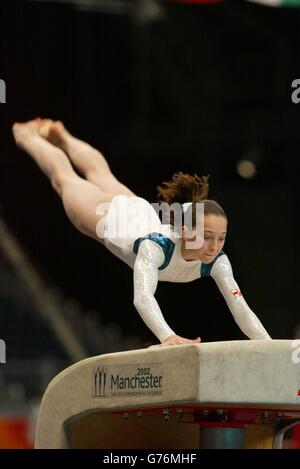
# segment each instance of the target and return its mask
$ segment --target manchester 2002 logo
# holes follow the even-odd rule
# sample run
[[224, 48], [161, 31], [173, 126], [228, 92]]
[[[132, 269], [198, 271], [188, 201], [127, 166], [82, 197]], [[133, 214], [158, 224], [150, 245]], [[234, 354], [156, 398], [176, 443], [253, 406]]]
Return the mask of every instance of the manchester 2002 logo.
[[162, 395], [163, 389], [163, 374], [161, 364], [150, 365], [152, 367], [140, 367], [142, 366], [132, 365], [111, 365], [94, 367], [92, 370], [92, 397], [98, 398], [113, 397], [119, 397], [123, 396], [130, 397]]

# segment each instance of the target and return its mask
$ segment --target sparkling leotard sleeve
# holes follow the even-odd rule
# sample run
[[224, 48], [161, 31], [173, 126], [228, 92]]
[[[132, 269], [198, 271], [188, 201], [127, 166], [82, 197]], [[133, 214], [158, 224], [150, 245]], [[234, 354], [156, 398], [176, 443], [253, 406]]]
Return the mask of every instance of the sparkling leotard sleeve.
[[144, 240], [140, 245], [134, 266], [134, 304], [138, 312], [143, 320], [157, 338], [162, 342], [171, 335], [175, 335], [175, 332], [169, 327], [164, 318], [157, 302], [154, 296], [157, 287], [158, 279], [158, 268], [164, 263], [164, 254], [162, 248], [150, 240]]
[[230, 261], [226, 255], [222, 255], [215, 263], [211, 271], [211, 275], [214, 279], [226, 302], [237, 324], [244, 333], [251, 339], [272, 339], [269, 335], [257, 317], [247, 304], [244, 298], [240, 292], [239, 287], [234, 278]]

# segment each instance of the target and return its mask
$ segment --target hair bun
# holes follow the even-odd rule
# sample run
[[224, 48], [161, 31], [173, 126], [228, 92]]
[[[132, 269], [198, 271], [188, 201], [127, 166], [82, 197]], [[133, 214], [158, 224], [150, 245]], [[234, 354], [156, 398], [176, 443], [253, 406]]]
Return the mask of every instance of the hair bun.
[[203, 176], [201, 177], [196, 174], [192, 175], [180, 172], [173, 174], [171, 181], [163, 182], [161, 186], [157, 186], [158, 196], [158, 200], [166, 202], [170, 204], [177, 202], [182, 204], [186, 202], [196, 202], [208, 198], [209, 188], [209, 184], [208, 182], [209, 176]]

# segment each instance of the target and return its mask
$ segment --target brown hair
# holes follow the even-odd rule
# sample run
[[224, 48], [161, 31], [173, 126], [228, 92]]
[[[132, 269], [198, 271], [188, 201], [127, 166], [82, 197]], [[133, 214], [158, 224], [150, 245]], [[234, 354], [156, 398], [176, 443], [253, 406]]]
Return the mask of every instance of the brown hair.
[[[176, 202], [182, 204], [188, 202], [192, 202], [192, 205], [188, 209], [188, 211], [192, 210], [192, 222], [193, 226], [196, 225], [196, 202], [200, 202], [204, 203], [204, 214], [206, 215], [213, 214], [218, 216], [222, 216], [227, 219], [227, 217], [221, 206], [214, 199], [208, 199], [209, 187], [208, 179], [210, 175], [201, 177], [196, 174], [192, 175], [181, 172], [178, 172], [173, 175], [171, 180], [163, 183], [157, 187], [158, 194], [157, 199], [161, 202], [165, 202], [170, 205]], [[170, 217], [170, 223], [174, 225], [174, 215], [171, 210]]]

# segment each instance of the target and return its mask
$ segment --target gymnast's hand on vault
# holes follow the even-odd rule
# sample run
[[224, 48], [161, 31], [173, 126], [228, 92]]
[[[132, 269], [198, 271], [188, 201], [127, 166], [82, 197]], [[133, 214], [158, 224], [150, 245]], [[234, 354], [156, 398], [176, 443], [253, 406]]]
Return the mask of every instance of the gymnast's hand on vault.
[[168, 337], [162, 342], [163, 343], [157, 345], [151, 346], [148, 348], [156, 347], [160, 347], [173, 345], [188, 344], [192, 344], [199, 343], [201, 342], [201, 338], [199, 337], [195, 339], [187, 339], [177, 335], [172, 335]]

